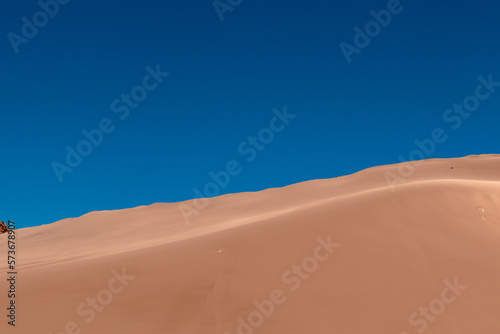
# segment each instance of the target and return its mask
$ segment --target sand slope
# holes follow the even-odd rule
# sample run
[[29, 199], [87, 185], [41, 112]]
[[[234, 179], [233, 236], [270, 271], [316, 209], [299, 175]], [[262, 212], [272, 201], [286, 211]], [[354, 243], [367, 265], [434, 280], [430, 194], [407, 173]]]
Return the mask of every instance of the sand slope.
[[[454, 334], [500, 334], [500, 155], [486, 155], [452, 159], [434, 159], [426, 161], [392, 191], [386, 183], [386, 172], [397, 173], [399, 165], [381, 166], [339, 178], [312, 181], [254, 193], [231, 194], [214, 198], [188, 225], [182, 218], [178, 203], [160, 204], [117, 211], [94, 212], [81, 217], [18, 231], [19, 264], [17, 325], [14, 329], [6, 324], [6, 261], [0, 261], [0, 273], [1, 333], [90, 333], [94, 334], [125, 333], [232, 334], [236, 333], [395, 334], [417, 333]], [[6, 254], [6, 234], [0, 236], [0, 254]], [[88, 305], [88, 298], [95, 298], [95, 309]]]

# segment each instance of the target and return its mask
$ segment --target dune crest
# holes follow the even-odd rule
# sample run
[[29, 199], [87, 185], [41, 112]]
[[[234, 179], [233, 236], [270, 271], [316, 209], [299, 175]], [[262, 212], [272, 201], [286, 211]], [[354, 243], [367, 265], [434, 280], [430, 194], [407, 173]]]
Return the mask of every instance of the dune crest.
[[[401, 175], [403, 164], [370, 168], [355, 174], [331, 179], [317, 180], [251, 193], [230, 194], [210, 199], [209, 205], [187, 223], [179, 210], [180, 205], [194, 203], [161, 203], [124, 210], [96, 212], [47, 225], [18, 230], [19, 264], [18, 325], [14, 328], [0, 322], [1, 333], [92, 333], [261, 334], [281, 333], [382, 334], [444, 333], [457, 334], [499, 334], [500, 328], [500, 155], [484, 155], [453, 159], [425, 160], [391, 189], [386, 178], [387, 173]], [[7, 282], [0, 283], [0, 305], [6, 304]], [[6, 255], [6, 237], [4, 233], [0, 238], [0, 251]], [[0, 272], [7, 272], [6, 261], [1, 261]]]

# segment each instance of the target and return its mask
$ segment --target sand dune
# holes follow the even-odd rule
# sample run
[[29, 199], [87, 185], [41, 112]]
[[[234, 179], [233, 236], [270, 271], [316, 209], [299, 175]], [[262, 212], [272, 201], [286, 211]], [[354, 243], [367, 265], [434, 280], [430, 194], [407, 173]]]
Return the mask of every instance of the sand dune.
[[[0, 325], [0, 333], [88, 333], [263, 334], [278, 333], [379, 334], [496, 334], [500, 333], [500, 155], [485, 155], [453, 159], [426, 160], [392, 189], [386, 182], [387, 173], [399, 174], [405, 166], [393, 165], [371, 168], [352, 175], [331, 179], [317, 180], [251, 193], [230, 194], [214, 198], [186, 223], [179, 208], [194, 202], [157, 204], [118, 211], [93, 212], [78, 218], [67, 219], [48, 225], [18, 230], [18, 286], [16, 327], [8, 326], [5, 314]], [[6, 315], [8, 283], [3, 277], [0, 284], [0, 302]], [[0, 254], [7, 254], [7, 234], [0, 236]], [[0, 272], [6, 277], [6, 261], [0, 261]]]

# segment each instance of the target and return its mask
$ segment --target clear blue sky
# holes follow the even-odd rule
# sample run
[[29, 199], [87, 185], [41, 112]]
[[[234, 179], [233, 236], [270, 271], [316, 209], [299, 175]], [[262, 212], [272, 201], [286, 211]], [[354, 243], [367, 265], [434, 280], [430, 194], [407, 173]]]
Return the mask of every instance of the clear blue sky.
[[[374, 19], [370, 12], [388, 8], [388, 0], [288, 1], [245, 0], [223, 13], [222, 22], [211, 0], [160, 1], [146, 0], [71, 1], [59, 5], [59, 11], [45, 22], [43, 14], [35, 15], [42, 7], [34, 0], [2, 1], [1, 6], [0, 80], [1, 168], [0, 220], [16, 219], [19, 227], [45, 224], [97, 210], [119, 209], [161, 202], [175, 202], [194, 198], [193, 187], [201, 188], [211, 180], [209, 172], [223, 170], [231, 159], [239, 162], [242, 169], [220, 193], [251, 191], [288, 185], [302, 181], [348, 174], [376, 165], [396, 163], [415, 149], [414, 139], [427, 139], [434, 128], [443, 128], [449, 136], [428, 158], [500, 152], [500, 87], [481, 103], [477, 110], [460, 124], [442, 119], [446, 110], [474, 93], [480, 76], [500, 81], [500, 38], [499, 3], [494, 1], [402, 0], [386, 27], [371, 32], [373, 39], [347, 62], [339, 45], [344, 42], [354, 46], [355, 27], [365, 30], [365, 25]], [[85, 137], [81, 131], [97, 128], [103, 119], [110, 119], [112, 128], [71, 173], [63, 173], [61, 183], [53, 169], [53, 161], [65, 164], [67, 146], [75, 149]], [[273, 109], [282, 110], [297, 116], [259, 152], [250, 163], [250, 143], [240, 144], [267, 127], [274, 116]], [[121, 95], [130, 93], [158, 63], [161, 71], [170, 74], [133, 109], [120, 101]], [[32, 24], [34, 14], [39, 26], [36, 36], [22, 20], [23, 16]], [[146, 84], [155, 87], [154, 78], [147, 78]], [[10, 33], [16, 34], [17, 54]], [[135, 89], [136, 96], [145, 90]]]

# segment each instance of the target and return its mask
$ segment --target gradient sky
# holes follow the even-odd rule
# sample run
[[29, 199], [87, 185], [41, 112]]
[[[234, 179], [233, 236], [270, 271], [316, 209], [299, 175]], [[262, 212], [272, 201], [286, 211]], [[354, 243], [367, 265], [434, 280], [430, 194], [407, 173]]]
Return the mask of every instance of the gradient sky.
[[[40, 225], [98, 210], [120, 209], [160, 202], [175, 202], [194, 198], [193, 187], [201, 188], [210, 181], [209, 172], [225, 169], [228, 161], [237, 160], [243, 169], [220, 193], [255, 191], [309, 180], [350, 174], [368, 167], [399, 162], [400, 154], [406, 158], [416, 148], [414, 140], [428, 138], [434, 128], [443, 128], [449, 136], [428, 158], [467, 156], [471, 154], [500, 153], [500, 88], [480, 104], [479, 108], [455, 130], [443, 118], [444, 111], [475, 93], [479, 75], [500, 81], [500, 38], [499, 3], [490, 1], [401, 0], [400, 11], [348, 64], [339, 46], [342, 41], [353, 45], [355, 25], [363, 29], [373, 18], [369, 11], [387, 9], [387, 0], [287, 1], [244, 0], [220, 19], [210, 0], [159, 1], [145, 0], [72, 1], [60, 6], [58, 13], [15, 53], [8, 36], [10, 32], [21, 36], [24, 16], [30, 21], [41, 8], [35, 0], [1, 2], [0, 17], [3, 40], [0, 45], [2, 75], [0, 79], [1, 170], [0, 220], [15, 219], [20, 227]], [[110, 119], [115, 127], [71, 173], [66, 173], [60, 183], [52, 167], [54, 161], [65, 163], [67, 145], [74, 148], [85, 138], [81, 131], [95, 129], [104, 118]], [[122, 120], [111, 108], [112, 102], [143, 82], [147, 66], [155, 67], [171, 74]], [[237, 150], [240, 144], [270, 124], [274, 108], [281, 111], [284, 106], [296, 117], [250, 162]]]

